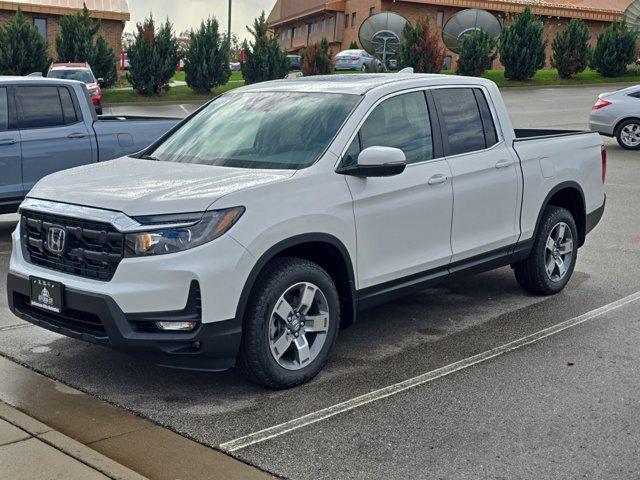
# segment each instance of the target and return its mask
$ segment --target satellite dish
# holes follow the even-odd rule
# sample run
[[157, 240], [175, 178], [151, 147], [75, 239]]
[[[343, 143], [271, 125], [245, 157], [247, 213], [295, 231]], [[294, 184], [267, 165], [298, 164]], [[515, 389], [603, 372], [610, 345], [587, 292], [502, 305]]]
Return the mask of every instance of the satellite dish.
[[359, 32], [359, 39], [362, 46], [368, 53], [381, 60], [386, 67], [388, 59], [395, 57], [398, 53], [400, 44], [404, 38], [403, 31], [407, 21], [404, 17], [392, 12], [385, 12], [373, 15], [366, 19], [361, 26]]
[[640, 31], [640, 0], [637, 0], [632, 3], [629, 6], [626, 10], [623, 17], [627, 24], [636, 31]]
[[492, 38], [497, 39], [500, 35], [502, 31], [502, 26], [499, 20], [492, 14], [485, 10], [477, 9], [466, 9], [458, 13], [448, 20], [443, 29], [442, 39], [445, 44], [451, 51], [458, 53], [461, 44], [464, 39], [476, 31], [482, 30], [489, 34]]

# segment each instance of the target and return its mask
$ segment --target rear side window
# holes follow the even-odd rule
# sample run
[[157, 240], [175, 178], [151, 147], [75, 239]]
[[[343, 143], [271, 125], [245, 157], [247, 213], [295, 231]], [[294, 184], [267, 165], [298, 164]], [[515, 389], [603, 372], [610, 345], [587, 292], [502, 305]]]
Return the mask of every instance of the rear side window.
[[8, 115], [8, 97], [6, 88], [0, 88], [0, 132], [8, 129], [9, 122]]
[[454, 89], [437, 89], [432, 91], [442, 113], [445, 133], [448, 138], [449, 150], [448, 155], [456, 155], [486, 149], [484, 128], [480, 112], [473, 89], [456, 88]]
[[433, 143], [430, 118], [425, 96], [423, 92], [413, 92], [390, 98], [375, 108], [363, 125], [360, 132], [360, 145], [362, 149], [374, 146], [394, 147], [402, 150], [405, 154], [409, 164], [433, 159]]
[[498, 143], [498, 139], [494, 122], [487, 100], [483, 92], [479, 89], [475, 89], [474, 91], [481, 115], [485, 137], [486, 148], [489, 148]]
[[64, 116], [61, 102], [57, 87], [16, 87], [16, 101], [20, 117], [20, 128], [36, 128], [55, 127], [65, 125]]
[[59, 87], [58, 89], [60, 97], [65, 124], [71, 124], [76, 123], [78, 119], [72, 99], [71, 95], [69, 91], [66, 87]]

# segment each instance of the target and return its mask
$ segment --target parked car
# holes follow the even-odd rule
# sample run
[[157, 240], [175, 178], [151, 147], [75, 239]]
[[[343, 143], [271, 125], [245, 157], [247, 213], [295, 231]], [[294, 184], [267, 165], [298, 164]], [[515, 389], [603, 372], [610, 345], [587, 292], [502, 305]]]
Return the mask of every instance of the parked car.
[[129, 70], [131, 67], [131, 66], [128, 54], [129, 53], [125, 52], [124, 57], [124, 68], [125, 70]]
[[[179, 122], [179, 119], [132, 117], [97, 117], [85, 85], [81, 82], [29, 77], [0, 77], [0, 213], [11, 213], [17, 211], [19, 204], [35, 183], [43, 177], [57, 171], [81, 165], [105, 161], [142, 150]], [[78, 180], [82, 184], [85, 179]]]
[[615, 137], [622, 148], [630, 150], [640, 150], [640, 84], [616, 91], [601, 94], [593, 107], [590, 117], [590, 129], [608, 137]]
[[291, 70], [298, 71], [302, 70], [301, 69], [302, 57], [299, 55], [288, 55], [287, 57], [289, 60], [291, 64]]
[[59, 79], [80, 81], [86, 85], [94, 106], [98, 115], [101, 115], [103, 111], [102, 104], [102, 86], [105, 81], [101, 78], [96, 79], [88, 63], [55, 63], [50, 66], [47, 75], [48, 78], [54, 78]]
[[528, 291], [545, 296], [562, 291], [573, 274], [579, 248], [604, 213], [606, 150], [596, 133], [558, 130], [514, 130], [496, 84], [481, 78], [406, 74], [394, 74], [315, 77], [259, 83], [221, 95], [172, 132], [138, 155], [57, 173], [39, 181], [20, 208], [21, 220], [14, 234], [7, 288], [11, 310], [23, 319], [59, 333], [151, 359], [161, 366], [216, 371], [237, 365], [252, 380], [273, 389], [289, 387], [311, 380], [326, 364], [340, 328], [353, 324], [360, 310], [461, 275], [512, 265], [518, 282]]
[[232, 72], [236, 72], [241, 70], [241, 63], [239, 62], [230, 62], [229, 65], [230, 69]]
[[335, 70], [346, 70], [367, 71], [367, 65], [375, 64], [379, 67], [381, 66], [381, 62], [364, 50], [346, 50], [337, 54], [335, 58]]

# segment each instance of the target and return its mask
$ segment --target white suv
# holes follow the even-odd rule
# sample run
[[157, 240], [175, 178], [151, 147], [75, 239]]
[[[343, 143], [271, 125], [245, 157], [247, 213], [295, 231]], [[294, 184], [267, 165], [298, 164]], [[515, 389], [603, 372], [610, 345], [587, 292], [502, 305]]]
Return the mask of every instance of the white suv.
[[496, 85], [478, 78], [401, 74], [306, 78], [273, 82], [238, 89], [213, 100], [140, 155], [55, 173], [38, 183], [21, 207], [21, 221], [15, 233], [8, 282], [9, 305], [18, 316], [53, 331], [152, 359], [156, 364], [186, 369], [223, 370], [238, 364], [248, 377], [268, 387], [281, 388], [297, 385], [314, 377], [324, 366], [340, 329], [353, 323], [361, 309], [463, 273], [472, 273], [513, 264], [519, 283], [537, 294], [557, 293], [567, 284], [575, 266], [577, 250], [603, 214], [606, 155], [599, 135], [586, 132], [513, 130]]

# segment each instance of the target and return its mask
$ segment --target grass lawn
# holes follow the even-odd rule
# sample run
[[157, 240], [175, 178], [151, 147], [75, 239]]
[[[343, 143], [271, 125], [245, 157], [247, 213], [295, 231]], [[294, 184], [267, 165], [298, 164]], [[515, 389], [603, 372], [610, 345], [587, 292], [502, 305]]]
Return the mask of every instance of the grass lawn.
[[[581, 85], [608, 83], [631, 82], [636, 82], [640, 83], [640, 69], [634, 68], [628, 71], [626, 75], [619, 77], [610, 78], [604, 77], [592, 70], [587, 70], [571, 79], [561, 79], [558, 75], [556, 69], [544, 70], [539, 70], [531, 80], [523, 81], [511, 81], [504, 78], [504, 72], [501, 70], [489, 70], [482, 76], [493, 81], [501, 88], [516, 87], [538, 86]], [[454, 71], [446, 71], [445, 74], [454, 74]]]
[[125, 90], [104, 90], [103, 104], [135, 103], [164, 102], [197, 101], [206, 101], [220, 94], [243, 85], [240, 83], [231, 83], [231, 82], [214, 90], [213, 93], [201, 95], [195, 93], [187, 86], [172, 87], [168, 93], [158, 96], [147, 97], [139, 95], [131, 89]]

